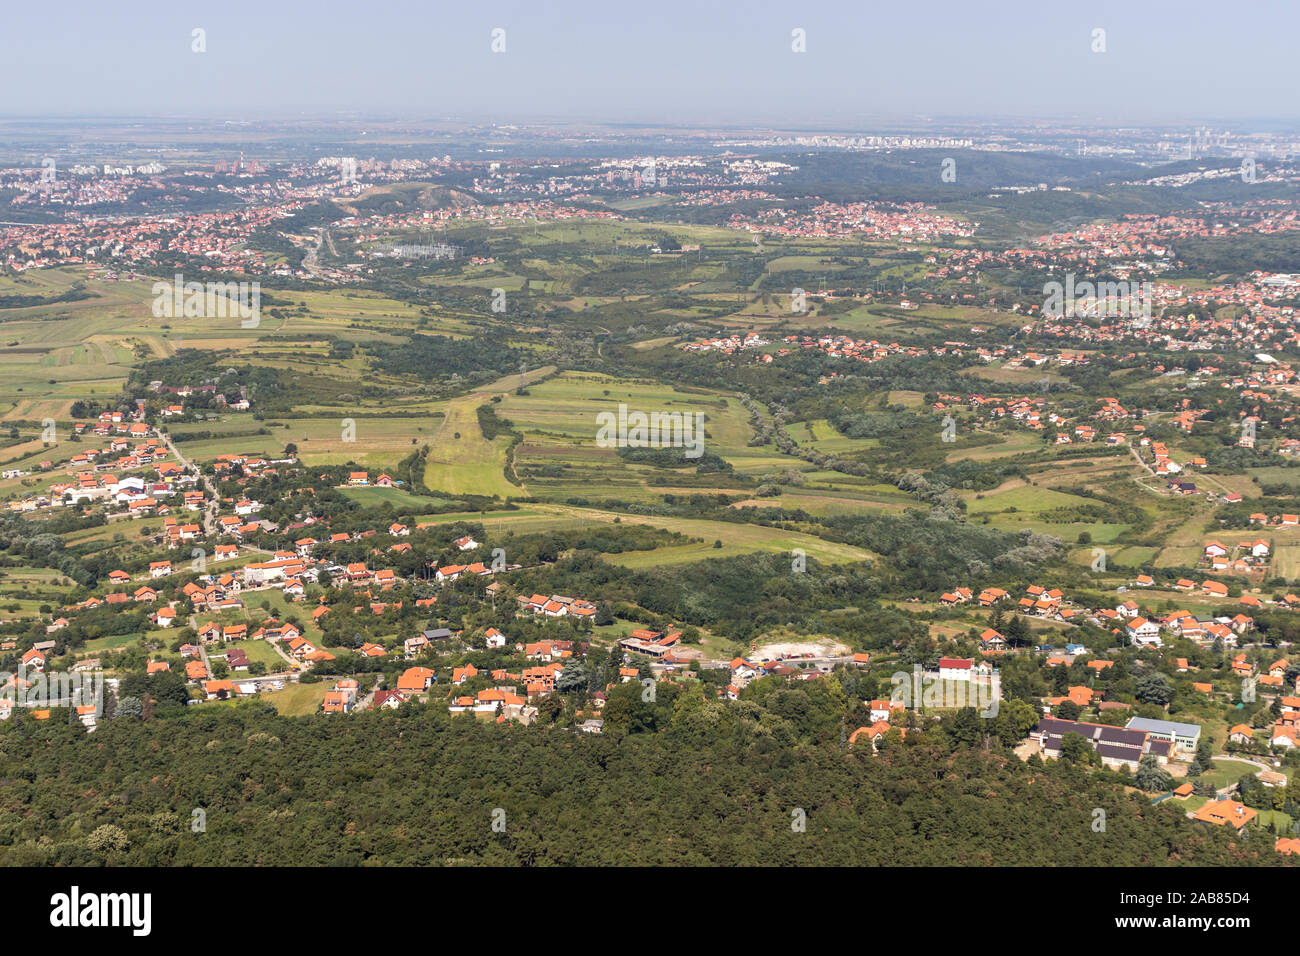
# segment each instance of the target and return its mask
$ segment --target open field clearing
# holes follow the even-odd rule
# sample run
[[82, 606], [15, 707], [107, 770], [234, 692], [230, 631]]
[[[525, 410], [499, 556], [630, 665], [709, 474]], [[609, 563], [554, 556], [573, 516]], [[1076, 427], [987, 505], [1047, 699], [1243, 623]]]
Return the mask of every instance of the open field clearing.
[[1113, 562], [1129, 566], [1141, 567], [1153, 563], [1160, 550], [1158, 547], [1122, 547], [1110, 553], [1110, 557]]
[[318, 683], [289, 683], [281, 690], [260, 694], [258, 699], [272, 705], [283, 716], [303, 716], [318, 713], [326, 693], [332, 685], [325, 680]]
[[[666, 493], [648, 481], [661, 470], [624, 461], [615, 449], [596, 446], [600, 413], [618, 416], [620, 404], [632, 412], [704, 415], [704, 450], [724, 457], [742, 471], [764, 471], [774, 463], [770, 452], [746, 446], [752, 434], [745, 411], [734, 398], [702, 390], [683, 391], [669, 386], [615, 379], [594, 373], [566, 373], [529, 387], [527, 395], [508, 394], [495, 409], [525, 437], [515, 456], [518, 469], [533, 494], [556, 499], [578, 496], [609, 495], [640, 499]], [[691, 461], [686, 458], [676, 480], [685, 488], [687, 478], [699, 482], [701, 492], [727, 486], [730, 480], [723, 474], [695, 476]]]
[[454, 499], [440, 498], [416, 495], [399, 487], [348, 487], [340, 490], [342, 494], [366, 507], [372, 507], [388, 504], [402, 513], [415, 514], [424, 514], [452, 503]]
[[1125, 524], [1096, 521], [1048, 521], [1043, 518], [1044, 513], [1089, 504], [1088, 499], [1042, 487], [1027, 486], [1020, 482], [1012, 482], [1000, 489], [980, 495], [967, 495], [968, 512], [972, 520], [980, 521], [1000, 530], [1012, 532], [1026, 529], [1072, 541], [1081, 533], [1087, 532], [1095, 542], [1104, 544], [1114, 540], [1128, 528]]
[[881, 440], [872, 438], [866, 439], [850, 438], [841, 434], [825, 419], [787, 424], [786, 430], [793, 440], [803, 446], [810, 447], [821, 453], [836, 455], [846, 455], [879, 445]]
[[1286, 578], [1291, 581], [1300, 580], [1300, 545], [1285, 545], [1276, 548], [1273, 563], [1274, 574]]
[[1016, 431], [998, 438], [996, 442], [986, 445], [955, 449], [946, 455], [946, 460], [953, 462], [965, 460], [976, 461], [988, 461], [1016, 455], [1038, 451], [1044, 446], [1041, 436], [1033, 433]]
[[[668, 546], [647, 551], [630, 551], [606, 556], [608, 561], [630, 567], [647, 567], [688, 563], [756, 552], [785, 553], [802, 547], [810, 558], [830, 563], [872, 560], [872, 554], [865, 550], [822, 540], [812, 535], [731, 522], [658, 516], [641, 516], [591, 508], [536, 503], [522, 505], [515, 511], [462, 512], [428, 516], [420, 519], [420, 525], [443, 525], [468, 521], [481, 523], [487, 531], [496, 534], [513, 531], [521, 534], [563, 528], [583, 527], [595, 522], [613, 523], [616, 518], [625, 524], [639, 524], [680, 533], [701, 540], [690, 544]], [[722, 548], [714, 548], [714, 541], [722, 541]]]
[[[872, 553], [859, 548], [825, 541], [812, 535], [749, 525], [698, 519], [629, 515], [595, 509], [555, 505], [538, 506], [539, 511], [576, 518], [612, 522], [616, 517], [625, 523], [648, 525], [703, 539], [710, 554], [700, 555], [689, 546], [673, 546], [646, 552], [628, 552], [610, 557], [610, 561], [628, 566], [653, 566], [665, 564], [686, 563], [709, 557], [724, 557], [729, 547], [732, 554], [753, 552], [788, 553], [797, 547], [803, 549], [808, 557], [828, 563], [854, 562], [872, 560]], [[722, 549], [712, 548], [714, 541], [722, 541]]]
[[426, 486], [436, 491], [452, 494], [476, 494], [508, 497], [527, 494], [526, 487], [514, 486], [504, 477], [511, 438], [499, 435], [490, 441], [484, 436], [477, 420], [477, 410], [486, 400], [481, 396], [473, 395], [447, 403], [445, 416], [432, 442], [424, 477]]
[[913, 505], [914, 501], [901, 493], [889, 494], [852, 494], [848, 493], [824, 494], [809, 493], [797, 489], [772, 498], [750, 498], [735, 503], [731, 507], [778, 507], [801, 510], [817, 516], [830, 516], [877, 511], [900, 512]]
[[1155, 567], [1194, 567], [1202, 555], [1202, 549], [1198, 547], [1167, 547], [1162, 549], [1155, 562]]
[[336, 464], [352, 461], [375, 468], [390, 467], [416, 450], [416, 446], [432, 441], [439, 424], [436, 418], [358, 416], [346, 420], [342, 418], [276, 419], [288, 427], [271, 430], [271, 435], [221, 438], [209, 441], [186, 442], [177, 446], [187, 457], [193, 452], [201, 459], [214, 457], [218, 454], [256, 451], [278, 457], [287, 443], [297, 444], [299, 458], [307, 464]]

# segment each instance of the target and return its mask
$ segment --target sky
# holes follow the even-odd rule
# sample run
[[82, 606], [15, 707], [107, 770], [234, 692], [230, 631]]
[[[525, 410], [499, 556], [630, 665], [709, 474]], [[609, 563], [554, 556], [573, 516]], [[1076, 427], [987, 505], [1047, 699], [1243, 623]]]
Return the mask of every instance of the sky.
[[[540, 0], [446, 4], [437, 0], [227, 0], [217, 3], [188, 0], [71, 0], [56, 6], [7, 3], [0, 39], [0, 114], [55, 118], [144, 116], [243, 120], [359, 116], [506, 122], [591, 121], [666, 124], [855, 128], [873, 122], [1052, 119], [1106, 127], [1300, 119], [1294, 47], [1300, 8], [1293, 0], [1211, 3], [1206, 0], [966, 0], [799, 0], [651, 0]], [[492, 33], [503, 29], [505, 52], [492, 52]], [[804, 30], [806, 52], [793, 52], [794, 30]], [[194, 52], [194, 30], [202, 29], [206, 52]]]

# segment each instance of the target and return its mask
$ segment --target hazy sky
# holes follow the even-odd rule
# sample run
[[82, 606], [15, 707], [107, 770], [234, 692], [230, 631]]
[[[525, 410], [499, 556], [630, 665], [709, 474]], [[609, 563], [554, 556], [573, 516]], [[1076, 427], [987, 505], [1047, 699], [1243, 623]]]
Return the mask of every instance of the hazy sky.
[[[0, 113], [42, 116], [153, 115], [229, 118], [348, 113], [518, 121], [570, 118], [615, 121], [853, 125], [880, 118], [912, 122], [924, 117], [1052, 117], [1101, 124], [1168, 123], [1300, 116], [1294, 46], [1300, 23], [1299, 3], [1138, 0], [968, 0], [803, 0], [799, 2], [692, 0], [540, 0], [446, 4], [437, 0], [228, 0], [198, 3], [187, 0], [69, 0], [59, 6], [6, 2], [0, 34]], [[207, 53], [191, 53], [191, 30], [205, 28]], [[791, 52], [791, 30], [806, 30], [807, 53]], [[491, 30], [506, 30], [506, 53], [491, 53]], [[1091, 52], [1095, 28], [1105, 29], [1106, 53]]]

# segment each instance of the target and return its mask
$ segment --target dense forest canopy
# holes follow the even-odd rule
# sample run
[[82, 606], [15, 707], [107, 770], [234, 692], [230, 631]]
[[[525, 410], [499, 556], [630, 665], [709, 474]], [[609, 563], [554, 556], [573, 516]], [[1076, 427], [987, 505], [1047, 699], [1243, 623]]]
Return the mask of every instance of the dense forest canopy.
[[[284, 718], [255, 703], [163, 720], [113, 720], [89, 737], [65, 724], [18, 718], [0, 729], [0, 863], [4, 865], [439, 865], [467, 863], [510, 865], [1092, 865], [1274, 863], [1270, 840], [1232, 844], [1225, 833], [1187, 826], [1180, 812], [1122, 792], [1070, 763], [1025, 764], [1006, 752], [955, 751], [941, 733], [918, 734], [875, 755], [845, 748], [834, 730], [801, 743], [801, 702], [795, 698], [731, 707], [689, 693], [679, 696], [661, 733], [557, 736], [545, 727], [497, 726], [430, 710], [356, 714], [346, 718]], [[195, 809], [204, 811], [207, 832], [191, 832]], [[1105, 832], [1095, 832], [1096, 807], [1105, 810]], [[504, 810], [504, 833], [492, 827], [495, 810]]]

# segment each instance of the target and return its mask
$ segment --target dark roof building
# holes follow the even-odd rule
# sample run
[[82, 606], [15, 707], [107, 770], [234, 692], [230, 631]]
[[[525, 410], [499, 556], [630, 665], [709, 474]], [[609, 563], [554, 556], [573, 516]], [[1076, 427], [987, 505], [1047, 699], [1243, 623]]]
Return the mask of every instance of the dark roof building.
[[1144, 731], [1047, 717], [1042, 719], [1030, 734], [1038, 740], [1043, 755], [1056, 758], [1061, 753], [1061, 742], [1065, 735], [1071, 733], [1078, 734], [1088, 742], [1108, 766], [1125, 765], [1135, 770], [1142, 757], [1153, 753], [1158, 759], [1167, 760], [1171, 754], [1172, 745], [1162, 741], [1154, 740]]

